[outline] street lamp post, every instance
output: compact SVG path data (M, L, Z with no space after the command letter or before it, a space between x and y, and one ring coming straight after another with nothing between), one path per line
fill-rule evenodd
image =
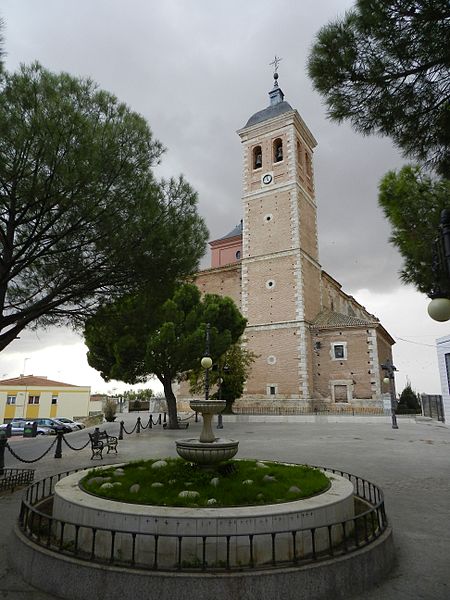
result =
M204 385L205 399L207 402L209 399L209 371L212 365L212 360L209 355L210 351L210 325L208 322L206 326L205 349L205 354L201 361L201 365L205 370L205 381Z
M450 291L449 287L450 271L450 209L445 209L441 211L439 227L439 235L434 244L433 251L432 268L434 276L434 288L428 296L432 299L428 307L428 313L431 318L440 322L448 321L450 318ZM444 284L441 283L444 279Z
M382 382L389 384L389 388L391 404L391 409L392 429L398 429L398 426L396 416L396 403L394 374L397 369L393 364L389 357L381 367L385 371L385 376Z

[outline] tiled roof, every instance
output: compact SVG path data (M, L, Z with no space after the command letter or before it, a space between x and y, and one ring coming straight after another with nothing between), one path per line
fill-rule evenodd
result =
M28 375L4 380L0 380L0 386L23 386L46 387L52 386L59 387L81 387L70 384L56 381L45 378L47 377L40 376Z
M262 122L278 116L285 113L293 110L290 104L285 101L283 101L274 105L270 105L266 108L252 115L246 123L245 128L249 127Z
M237 237L242 235L242 220L241 223L233 228L229 233L222 237L216 240L213 240L216 242L224 240L230 238Z
M364 319L339 313L326 309L318 314L312 323L312 326L316 328L338 328L343 327L366 326L377 324L379 323L377 319L370 320L368 319Z

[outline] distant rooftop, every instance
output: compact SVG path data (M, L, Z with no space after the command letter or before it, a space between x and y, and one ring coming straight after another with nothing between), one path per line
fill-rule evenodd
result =
M318 328L333 328L357 326L367 326L377 324L378 320L375 318L372 320L368 320L335 312L328 309L323 309L317 316L312 323L312 326Z
M81 387L75 385L57 381L51 380L44 376L26 375L20 375L19 377L2 380L0 380L0 386L24 386L47 387L51 386L64 387Z
M237 225L228 233L224 236L214 241L219 241L235 237L242 235L242 221Z

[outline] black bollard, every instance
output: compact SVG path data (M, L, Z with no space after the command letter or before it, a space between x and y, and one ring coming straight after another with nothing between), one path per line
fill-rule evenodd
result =
M152 414L150 414L149 423L149 429L152 429L153 425L153 418Z
M139 435L140 432L141 426L141 420L140 415L137 419L137 426L136 431Z
M123 419L120 423L120 428L118 440L123 440L123 431L124 427L124 423Z
M164 412L163 421L164 424L166 424L167 420L167 414L168 413Z
M195 421L197 424L198 420L198 413L196 410L195 415Z
M57 439L56 448L54 458L62 458L62 441L64 433L63 428L61 427L57 427L56 431Z
M4 458L5 450L7 443L7 435L4 431L0 431L0 476L3 476L4 472Z
M162 423L162 417L161 412L158 417L158 419L157 424L161 425Z

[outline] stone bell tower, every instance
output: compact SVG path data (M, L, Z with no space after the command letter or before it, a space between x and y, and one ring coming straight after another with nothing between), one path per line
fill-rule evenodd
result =
M254 114L238 132L243 145L243 207L244 211L242 261L242 312L247 319L246 342L248 348L258 355L247 383L246 395L263 399L307 401L313 395L313 356L309 325L321 308L320 288L321 270L318 260L317 222L313 175L313 151L316 141L297 111L286 102L275 71L273 88L269 93L270 103L268 107Z

